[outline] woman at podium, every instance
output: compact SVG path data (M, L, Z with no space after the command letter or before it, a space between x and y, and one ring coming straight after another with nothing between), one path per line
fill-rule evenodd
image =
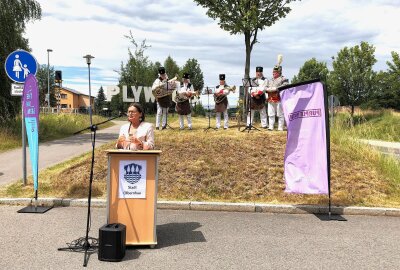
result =
M147 150L154 149L154 129L152 123L144 122L145 118L144 111L142 107L139 103L133 103L129 105L127 114L129 123L123 125L120 130L118 139L116 145L117 149L138 150Z

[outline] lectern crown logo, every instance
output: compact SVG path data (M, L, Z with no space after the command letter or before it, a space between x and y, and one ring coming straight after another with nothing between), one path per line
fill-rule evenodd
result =
M138 164L134 163L130 163L132 164L125 165L124 168L125 173L124 174L124 178L128 183L133 184L137 183L141 178L141 174L140 173L142 169L142 166Z

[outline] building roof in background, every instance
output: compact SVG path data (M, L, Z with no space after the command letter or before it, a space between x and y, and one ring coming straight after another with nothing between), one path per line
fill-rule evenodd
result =
M89 95L82 93L74 89L73 89L66 87L59 87L62 89L66 90L70 92L78 95L89 96ZM95 96L90 96L93 98L95 98Z

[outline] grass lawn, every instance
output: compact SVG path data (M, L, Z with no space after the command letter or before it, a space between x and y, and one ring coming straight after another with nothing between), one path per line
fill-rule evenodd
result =
M341 130L349 136L361 139L370 139L387 141L396 142L400 142L400 113L391 110L371 111L360 111L355 112L354 119L354 125L352 128L350 124L350 115L347 113L339 113L335 118L335 124L336 128Z
M89 126L90 126L90 120L88 115L61 114L44 114L40 115L39 124L39 138L40 142L43 142L67 137L80 130ZM0 128L0 153L12 149L17 148L22 146L21 133L21 118L16 118L16 119L3 124ZM93 123L97 123L106 120L106 118L100 116L94 115L92 119ZM111 126L111 122L100 126L99 128L105 128Z
M159 199L175 200L249 202L308 204L327 204L327 196L315 195L296 195L284 193L283 160L286 141L286 132L266 131L238 132L237 127L232 127L228 130L223 130L203 132L209 121L205 118L193 118L194 130L178 131L179 124L176 117L169 117L169 123L175 130L168 129L156 132L156 148L162 150L159 169ZM384 156L350 136L339 127L331 130L331 179L332 201L334 205L386 206L400 207L400 165L397 160ZM41 172L39 178L39 192L41 197L63 197L86 198L87 194L91 155L87 154ZM113 148L114 142L96 149L93 192L93 197L106 198L107 157L103 150ZM0 188L0 197L32 197L33 190L31 182L25 188L19 182ZM215 126L215 120L211 119L211 125Z

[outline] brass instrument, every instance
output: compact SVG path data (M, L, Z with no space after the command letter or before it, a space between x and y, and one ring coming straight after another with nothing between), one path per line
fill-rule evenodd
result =
M160 85L152 91L153 94L156 98L157 99L167 96L172 95L173 91L176 89L176 85L175 82L178 81L178 76L176 75L175 77L167 81L166 79L162 81ZM171 87L166 87L167 85L167 84Z
M193 92L189 92L193 95L188 96L187 93L177 93L175 97L175 102L178 103L184 102L190 99L191 97L196 96L200 96L200 91L197 90Z

